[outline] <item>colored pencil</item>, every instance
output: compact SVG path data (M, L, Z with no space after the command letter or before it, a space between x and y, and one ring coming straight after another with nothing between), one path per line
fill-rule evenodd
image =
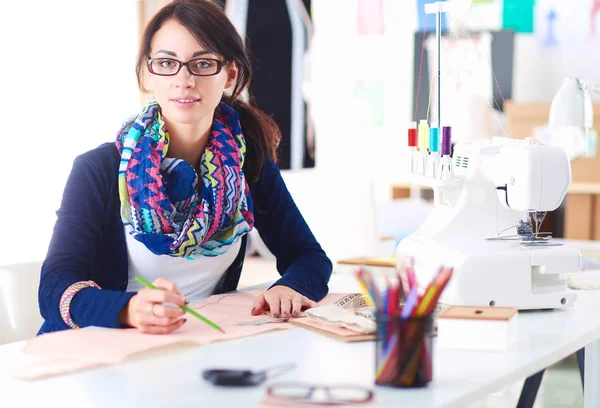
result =
M182 306L178 306L185 311L217 330L223 333L226 333L222 328L215 323L206 318L187 306L186 305ZM151 289L158 289L158 288L140 276L136 276L135 278L138 282Z
M393 384L409 386L417 382L427 382L431 380L432 370L430 359L432 351L426 338L428 327L428 320L433 313L440 297L452 276L453 268L441 266L434 277L424 290L419 285L415 269L414 258L406 257L400 260L395 277L390 280L385 276L385 289L380 293L371 274L360 267L356 274L363 292L367 287L368 296L374 300L376 314L381 315L377 328L380 345L380 353L376 371L376 381L381 384ZM404 299L404 305L400 306L400 299Z

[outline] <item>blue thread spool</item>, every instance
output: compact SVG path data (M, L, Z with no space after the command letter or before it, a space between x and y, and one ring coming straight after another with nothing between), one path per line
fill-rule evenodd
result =
M429 132L429 149L430 153L435 153L439 152L440 145L439 134L439 130L438 126L436 122L432 122Z

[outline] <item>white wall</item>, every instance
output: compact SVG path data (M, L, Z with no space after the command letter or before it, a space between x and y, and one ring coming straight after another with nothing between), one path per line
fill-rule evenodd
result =
M407 177L403 167L407 125L412 119L414 33L417 29L416 0L385 0L385 36L359 37L357 31L358 0L312 0L315 29L315 42L312 54L313 66L311 93L315 112L318 165L326 169L336 169L341 175L346 167L360 167L375 179L376 198L381 201L389 198L389 183ZM521 101L551 100L565 76L577 76L594 83L600 83L600 35L595 39L586 38L591 0L538 0L535 22L540 31L536 34L520 34L516 36L513 78L513 99ZM364 105L359 104L353 90L356 81L361 79L368 84L384 81L384 127L369 126ZM549 4L556 4L561 7L556 29L560 44L553 48L545 48L540 34L545 27L543 18ZM501 25L502 17L498 15L490 19L491 24ZM502 10L502 0L497 0L496 12ZM422 93L419 98L429 98Z
M317 161L320 168L336 170L341 176L349 168L358 169L377 178L375 189L378 196L388 197L383 185L402 174L403 151L406 135L406 126L412 110L413 33L416 28L416 10L414 1L385 0L385 15L386 35L381 37L361 37L356 34L358 2L354 0L313 0L313 10L315 33L313 54L312 97L315 113L317 141ZM359 79L367 86L376 87L379 80L383 82L384 126L370 127L366 106L359 103L354 93L356 83Z
M4 60L0 67L0 110L3 120L2 157L0 161L0 264L44 258L64 185L75 156L106 141L112 141L122 121L140 108L134 73L135 56L137 49L136 4L135 0L115 0L100 2L82 0L0 2L0 43ZM406 141L406 126L412 113L413 34L417 29L415 0L384 0L386 35L382 37L359 37L356 33L358 0L314 0L315 41L313 52L312 92L316 123L319 166L332 170L340 177L357 168L374 178L376 197L382 201L388 198L388 183L404 177L404 148ZM513 94L516 100L550 100L565 75L575 75L600 84L600 44L597 39L582 41L590 0L537 0L568 4L557 29L566 43L558 48L544 49L535 35L518 35L516 44ZM356 96L356 84L360 79L365 87L380 88L384 112L384 126L373 126L369 123L368 106Z
M135 56L137 52L137 29L136 2L132 0L119 0L99 2L76 0L46 1L0 1L0 49L3 57L0 66L0 103L2 138L2 155L0 161L0 265L27 260L44 259L65 183L76 155L107 141L113 141L122 121L139 109L139 99L134 72Z

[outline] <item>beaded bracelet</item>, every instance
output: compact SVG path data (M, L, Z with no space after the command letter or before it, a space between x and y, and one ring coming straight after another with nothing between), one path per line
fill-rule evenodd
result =
M73 298L79 291L85 288L92 287L99 289L101 289L94 281L88 280L90 281L80 281L72 284L66 289L61 297L59 305L61 317L66 324L72 328L76 329L80 327L74 322L70 313L70 305Z

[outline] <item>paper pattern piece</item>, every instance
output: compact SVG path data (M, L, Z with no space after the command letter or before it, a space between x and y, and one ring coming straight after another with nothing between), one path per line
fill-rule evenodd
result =
M558 42L556 34L556 24L557 14L554 9L550 9L546 14L545 18L546 26L546 33L544 37L543 44L546 47L552 47L558 45Z
M474 0L470 8L468 6L469 0L449 0L456 6L448 12L446 14L451 32L455 32L459 35L463 34L467 32L491 30L502 30L502 4L501 0L484 0L476 1Z
M306 315L313 322L324 325L323 329L330 327L340 327L364 334L370 334L375 332L376 326L373 318L368 318L358 314L357 311L366 309L371 312L365 299L361 294L349 294L339 299L333 304L323 305L307 310Z
M326 305L307 310L308 317L313 321L321 324L325 326L336 327L343 327L360 333L367 334L374 333L376 328L374 321L364 317L356 315L353 311L347 310L335 305Z
M220 333L192 316L187 316L187 323L176 331L168 335L158 335L144 334L135 329L70 330L42 335L29 340L21 351L20 355L9 372L12 377L23 379L33 379L73 372L94 367L116 364L133 355L157 348L180 343L188 343L194 345L205 345L213 342L249 336L273 330L290 328L289 323L274 323L266 325L249 326L240 326L235 324L237 320L262 319L266 316L250 316L250 310L256 296L262 292L261 290L212 296L192 307L209 319L220 325L226 333Z
M242 322L262 321L269 320L267 315L250 316L250 311L256 297L262 290L215 295L191 307L222 327L226 334L217 331L192 316L185 316L189 319L179 330L167 335L158 335L144 334L135 329L95 329L69 330L41 335L28 341L14 360L0 368L3 373L18 379L31 380L75 372L96 367L118 364L128 358L150 350L177 344L204 345L219 341L246 337L274 330L288 329L294 327L288 322L270 322L266 324L238 324ZM348 294L329 294L318 304L323 305L333 304ZM356 298L353 304L358 304Z
M359 79L354 83L353 93L354 109L353 118L370 127L380 127L384 125L384 110L385 88L383 79Z
M302 318L289 321L292 325L313 331L319 334L323 335L345 342L370 341L376 340L376 334L366 334L357 332L343 327L329 326L325 326L308 318Z
M361 341L374 340L375 323L373 319L361 316L358 312L366 310L370 310L364 298L361 294L351 294L347 295L339 294L332 294L327 297L333 302L310 309L306 311L307 318L294 319L291 323L343 341Z
M593 3L591 8L590 9L590 36L588 36L592 39L595 39L597 35L597 20L600 14L600 0L593 0Z
M535 0L503 0L503 29L513 29L520 33L533 33L534 23L534 10Z
M357 14L358 22L357 31L359 36L374 35L382 35L385 33L384 16L384 4L383 0L359 0L358 3L358 16Z
M489 105L493 100L493 89L494 83L492 75L491 58L491 51L492 37L490 33L485 32L471 38L462 38L450 37L441 39L441 119L443 124L452 126L452 136L453 142L484 139L490 132L489 127ZM437 42L435 36L429 36L425 42L429 64L431 101L429 119L436 122L438 115L437 64Z

